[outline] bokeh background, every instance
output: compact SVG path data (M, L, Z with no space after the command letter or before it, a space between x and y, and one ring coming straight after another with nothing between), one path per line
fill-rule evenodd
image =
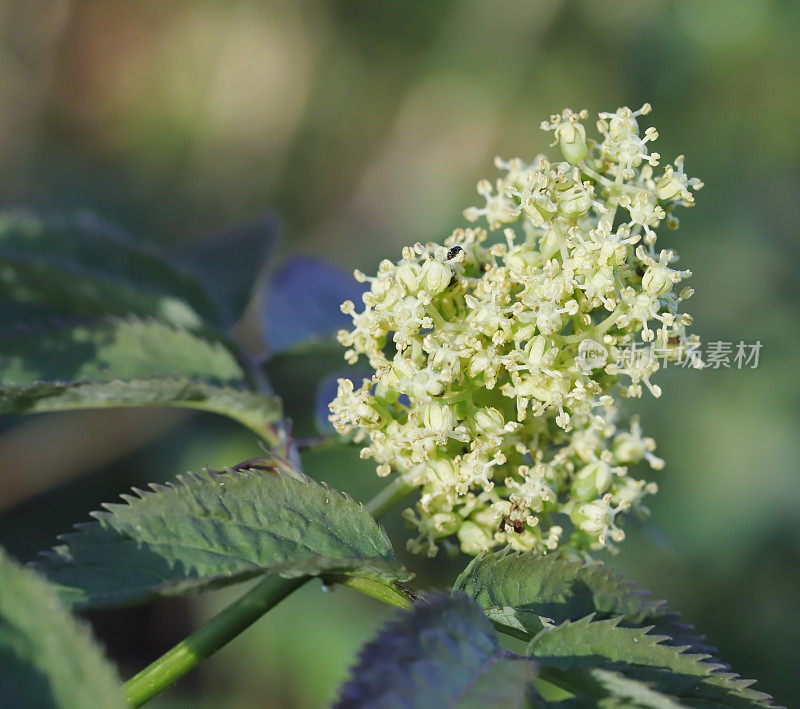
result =
M493 155L532 157L550 142L537 128L542 119L566 106L594 112L651 101L662 156L686 153L688 172L707 181L694 209L683 213L681 230L665 237L693 271L695 330L705 339L764 344L757 370L667 371L661 378L665 396L636 404L668 465L661 474L651 522L631 534L613 563L700 626L725 660L788 706L799 704L800 687L792 673L800 627L800 388L798 384L800 125L800 4L791 0L562 0L273 0L269 2L4 0L0 7L0 204L55 213L88 209L142 239L175 249L262 214L276 214L282 234L277 260L304 253L368 271L409 242L441 239L459 223L479 177L492 175ZM54 542L54 536L130 486L168 479L185 470L231 464L259 453L252 436L220 418L165 411L121 411L0 421L0 544L25 561ZM378 603L341 589L328 592L311 583L152 705L156 708L319 707L331 700L361 644L389 612ZM237 588L192 599L93 615L90 620L127 677L243 590ZM350 449L306 455L306 471L366 499L379 483ZM421 586L445 586L463 561L414 562ZM260 348L257 301L239 334ZM395 517L387 522L393 535L405 534ZM285 379L303 388L303 373Z

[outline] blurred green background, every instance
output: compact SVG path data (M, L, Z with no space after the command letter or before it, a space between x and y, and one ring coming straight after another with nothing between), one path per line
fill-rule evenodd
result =
M582 0L436 0L217 2L71 2L67 0L0 2L0 201L4 207L29 206L49 213L89 209L145 240L177 248L259 214L274 213L281 221L280 259L300 252L369 271L408 242L443 239L459 223L479 177L491 176L493 155L532 157L549 143L538 122L566 106L595 112L652 102L661 155L687 154L687 171L707 181L694 209L683 213L681 231L664 237L694 272L691 311L703 339L764 344L758 369L664 372L662 400L635 402L666 461L650 524L630 534L614 564L697 623L725 660L788 706L799 704L800 687L787 669L796 662L800 615L800 391L796 366L800 343L799 257L800 123L800 3L788 0ZM121 411L0 421L0 544L25 561L54 542L55 535L128 487L171 478L188 469L228 465L259 453L252 436L220 418L165 411ZM317 707L332 699L358 649L388 613L380 604L342 589L326 592L311 583L151 706L155 707ZM127 677L243 590L236 588L191 599L91 616L97 631ZM306 455L307 472L366 499L380 484L352 450ZM420 586L445 586L464 561L413 561ZM255 303L239 334L259 348ZM394 537L405 534L395 517L387 522Z

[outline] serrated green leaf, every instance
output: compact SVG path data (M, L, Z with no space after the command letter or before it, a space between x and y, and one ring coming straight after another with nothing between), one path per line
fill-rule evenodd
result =
M623 616L625 625L651 625L660 633L676 638L682 644L694 644L698 638L686 637L690 627L678 621L678 615L668 609L664 602L651 600L648 593L623 580L621 576L599 561L587 562L567 560L554 555L543 556L530 553L514 553L502 550L497 552L486 552L476 557L455 581L454 590L466 593L485 608L490 618L510 632L524 639L529 639L541 630L544 623L559 623L569 620L577 620L593 613L599 618Z
M277 398L264 396L243 389L209 384L184 378L153 377L146 379L110 380L102 382L42 382L23 385L0 386L0 414L39 413L94 408L164 406L194 409L223 415L237 421L268 441L275 443L278 435L269 424L281 419L281 405Z
M135 490L136 496L124 495L125 504L105 504L105 511L94 513L95 522L84 524L59 539L64 542L37 565L57 587L62 600L77 607L106 607L137 604L159 597L184 595L237 582L268 573L297 577L340 574L372 577L390 582L409 578L397 560L386 534L360 504L343 494L298 474L276 474L251 471L226 472L181 477L178 484L167 486L152 485L153 492Z
M648 629L622 627L617 619L595 621L590 616L574 622L568 621L558 626L545 628L530 642L527 652L544 666L573 675L577 686L582 685L582 671L606 670L620 673L631 679L647 683L653 690L673 697L692 706L762 707L771 705L769 696L748 688L752 683L726 671L723 666L709 661L707 655L690 654L683 649L664 644L665 637L649 634Z
M132 314L157 318L181 327L203 329L204 319L218 320L218 315L199 281L170 262L153 248L131 241L116 231L87 216L43 219L27 214L0 214L0 294L16 301L45 307L61 315L91 316Z
M16 564L0 548L0 705L5 709L84 709L88 707L121 708L124 704L116 672L104 658L87 628L78 622L60 605L51 588L31 571Z
M352 709L379 707L413 707L417 709L456 707L463 709L508 709L542 705L532 685L537 673L536 664L506 651L500 646L497 634L476 603L466 597L438 594L417 603L410 611L397 615L361 653L352 678L342 689L337 707Z
M0 335L0 413L23 413L112 406L182 406L215 412L234 418L263 436L270 437L268 425L281 417L278 399L259 395L247 389L244 373L231 352L223 344L153 321L106 319L93 323L19 329Z
M686 709L688 705L679 702L674 698L657 691L646 683L626 677L622 673L599 669L592 669L566 675L580 694L552 705L564 709L592 708L607 709L629 709L633 707L640 709Z

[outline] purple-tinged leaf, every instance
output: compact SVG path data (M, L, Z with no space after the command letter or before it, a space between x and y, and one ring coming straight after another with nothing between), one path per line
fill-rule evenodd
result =
M375 639L363 648L352 678L343 688L336 707L352 709L379 707L413 707L417 709L448 707L471 708L501 707L509 709L543 705L533 686L537 665L505 650L500 645L496 632L478 604L462 595L452 596L439 594L417 603L410 612L404 612L388 623Z
M267 287L261 311L263 331L267 344L273 353L281 351L311 338L329 335L350 325L351 319L340 311L342 301L351 300L359 305L364 287L348 274L338 268L318 259L307 257L297 257L276 271Z

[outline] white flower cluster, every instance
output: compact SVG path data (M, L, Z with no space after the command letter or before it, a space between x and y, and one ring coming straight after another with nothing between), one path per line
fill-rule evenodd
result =
M462 551L470 555L500 544L544 553L564 546L578 553L612 546L624 538L621 522L627 511L646 512L641 499L657 486L631 477L629 468L643 460L658 470L664 463L653 454L654 440L643 436L636 418L624 426L617 419L614 395L639 397L644 385L656 398L662 392L650 379L660 366L649 347L620 366L619 350L640 339L677 353L698 340L685 334L692 318L679 310L692 291L676 287L690 272L673 268L677 255L671 250L656 251L656 229L663 223L676 228L675 207L690 206L701 181L685 176L682 156L657 174L659 156L647 150L658 135L653 127L641 134L637 119L651 110L647 104L638 111L625 108L598 116L599 142L587 139L583 123L588 113L566 110L541 125L553 133L565 161L495 159L502 174L495 186L483 179L476 188L486 204L465 210L467 221L485 220L486 228L458 229L440 245L419 243L404 249L400 262L382 261L374 279L356 271L357 280L370 283L361 313L350 300L342 305L355 327L338 335L351 364L364 354L376 374L357 388L344 378L330 407L334 427L364 443L361 457L375 459L381 477L394 471L422 490L417 505L403 513L418 533L408 544L413 551L435 554L439 543L451 548L454 534Z

